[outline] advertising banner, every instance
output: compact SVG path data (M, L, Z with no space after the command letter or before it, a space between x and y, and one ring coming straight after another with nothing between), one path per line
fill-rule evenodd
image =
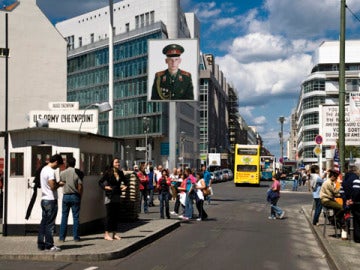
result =
M320 124L320 128L319 132L322 136L324 145L336 145L336 141L338 140L339 132L339 120L338 105L320 105L320 113L319 118ZM345 106L345 145L353 145L355 146L360 145L360 139L359 141L360 133L360 121L351 121L350 112L349 106Z

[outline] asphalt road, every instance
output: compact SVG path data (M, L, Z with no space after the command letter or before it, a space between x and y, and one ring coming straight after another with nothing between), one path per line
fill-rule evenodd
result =
M209 219L205 221L193 221L182 224L180 228L132 254L122 259L112 261L63 263L59 262L0 262L0 269L5 270L24 269L53 270L57 269L68 270L82 269L91 270L100 269L104 270L113 269L144 269L148 270L183 269L284 269L329 269L325 256L318 244L301 210L301 205L312 203L311 193L301 192L283 192L279 204L286 212L285 218L281 220L268 220L270 206L266 204L265 199L266 190L270 182L265 182L259 187L235 187L231 181L214 185L215 194L210 205L205 206ZM158 208L150 208L153 213L157 212Z

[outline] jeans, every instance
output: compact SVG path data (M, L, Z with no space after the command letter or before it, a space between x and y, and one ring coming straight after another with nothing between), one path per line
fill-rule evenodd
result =
M154 206L154 188L149 188L149 200L148 205L150 206Z
M197 197L196 202L196 206L199 214L198 218L200 218L202 220L206 219L208 216L203 207L204 203L204 200L198 199Z
M293 186L292 191L297 191L298 187L298 182L300 182L296 179L294 179L293 182Z
M279 197L276 198L272 200L271 201L271 216L274 217L280 216L283 212L283 210L279 207L277 205L278 199L279 201Z
M315 207L313 219L313 225L316 225L319 221L319 217L321 213L322 209L322 205L320 199L321 198L314 198Z
M164 218L164 208L165 206L166 217L169 218L170 218L169 203L169 196L170 196L169 192L161 192L159 196L160 200L160 218Z
M119 220L120 216L120 211L119 213L120 206L120 202L112 202L105 204L106 213L105 224L105 231L110 232L116 232L117 230Z
M79 218L80 206L81 198L79 194L65 194L63 195L62 208L62 218L60 228L60 232L59 239L61 240L65 240L67 233L67 226L68 218L70 210L71 209L73 217L73 239L75 240L79 240L80 238L78 233L79 223Z
M284 188L285 190L286 184L286 180L285 179L282 179L280 180L281 186L282 191Z
M186 197L185 206L185 214L184 216L190 219L192 218L193 212L193 197L194 197L193 193L187 193Z
M57 214L58 208L58 204L57 200L42 200L41 202L42 214L42 218L39 229L38 236L37 245L38 243L38 248L42 250L52 248L54 245L53 235L55 227L55 221Z
M145 190L140 190L140 211L141 213L141 209L142 201L144 201L144 206L143 204L144 209L144 213L148 213L148 202L147 193L147 189L143 189Z

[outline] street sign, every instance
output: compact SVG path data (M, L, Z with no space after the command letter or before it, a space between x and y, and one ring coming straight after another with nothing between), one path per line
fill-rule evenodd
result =
M322 136L320 135L316 135L315 140L316 144L319 144L317 145L322 144L323 140Z
M322 152L320 146L318 145L314 147L313 152L316 156L319 156L321 153Z

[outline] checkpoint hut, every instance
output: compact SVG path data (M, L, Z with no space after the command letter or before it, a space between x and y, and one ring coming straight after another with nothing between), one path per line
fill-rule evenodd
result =
M37 189L36 199L29 217L25 219L28 207L35 190L33 182L36 169L54 154L61 154L66 164L66 159L71 155L77 160L76 167L83 171L85 175L83 182L84 188L81 205L80 218L80 235L97 232L103 230L103 221L105 217L104 192L98 185L98 181L105 166L110 164L114 154L115 145L119 139L109 137L86 132L81 132L62 129L37 127L9 131L9 169L7 195L7 212L6 223L8 235L27 235L37 233L41 218L41 190ZM139 202L137 178L130 174L130 186L122 197L121 211L123 221L134 221L138 219L138 206ZM61 220L61 214L62 188L58 188L59 209L55 224L59 227ZM72 217L70 213L68 224L68 235L72 235ZM64 164L57 172L66 168Z

